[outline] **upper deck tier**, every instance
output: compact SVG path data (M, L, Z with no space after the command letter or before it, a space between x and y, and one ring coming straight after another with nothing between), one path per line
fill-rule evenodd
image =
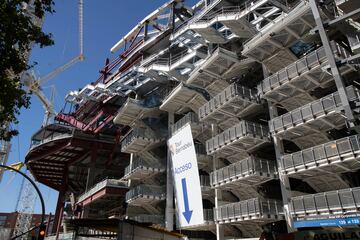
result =
M54 189L59 190L65 182L75 190L83 191L83 185L86 180L86 176L75 176L68 172L69 167L73 167L76 168L77 164L84 160L96 146L97 151L113 152L114 142L113 138L100 136L98 139L93 135L84 133L74 128L58 124L50 124L43 128L33 135L30 149L25 158L25 162L31 172L37 181L42 183Z

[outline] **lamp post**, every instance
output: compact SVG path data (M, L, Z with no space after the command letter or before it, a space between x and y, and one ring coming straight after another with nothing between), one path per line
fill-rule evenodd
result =
M0 164L0 168L2 168L6 170L10 170L20 174L21 175L29 181L35 189L39 197L41 204L42 215L41 216L41 224L39 225L44 225L45 219L45 205L43 197L39 189L34 181L24 173L20 171L17 169L13 168L13 167ZM15 236L15 238L17 237L19 236Z

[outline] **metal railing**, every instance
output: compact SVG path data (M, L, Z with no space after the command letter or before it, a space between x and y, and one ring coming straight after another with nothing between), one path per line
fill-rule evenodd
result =
M129 219L142 223L147 223L158 224L163 225L165 221L163 220L165 219L163 215L153 215L143 214L139 214L139 215L128 217Z
M171 126L171 130L173 134L174 133L181 129L183 127L188 123L194 123L198 124L199 123L198 118L196 114L192 112L189 112L183 117Z
M204 224L208 224L212 222L214 222L214 209L203 209L203 212ZM180 227L180 223L178 217L176 219L176 223L178 229ZM196 226L195 227L196 229Z
M324 64L327 60L327 59L324 47L320 47L305 56L270 76L266 78L258 84L257 88L259 96L261 97L274 89L285 86L287 83L291 83L292 80L313 69L317 66ZM332 41L331 46L333 53L338 57L343 58L347 58L348 54L345 49L338 44ZM312 87L317 87L317 85L313 84ZM301 86L295 85L299 88Z
M254 158L255 157L250 157L245 159L210 173L210 183L212 187L224 182L228 182L233 179L239 179L240 177L244 177L249 175L260 174L260 173L265 176L266 174L271 175L277 175L277 167L275 162L267 160Z
M239 97L245 100L245 101L257 103L259 102L256 90L250 89L246 87L240 85L236 83L233 83L222 91L209 101L199 108L199 119L201 120L211 113L215 112L224 105L225 105L229 102L231 102L234 98Z
M127 175L139 168L139 169L144 168L150 168L154 169L163 170L165 169L164 164L163 166L160 162L157 164L153 164L155 163L150 164L142 159L136 159L131 163L133 164L129 164L125 169L125 174L123 175Z
M302 124L310 120L312 120L320 116L326 115L331 112L334 112L337 108L342 107L342 105L338 91L322 98L312 102L294 110L273 119L269 121L270 132L273 133ZM346 89L347 95L350 102L359 101L360 99L360 95L359 90L352 86L348 86Z
M353 154L360 151L360 134L355 135L351 136L332 141L297 152L291 154L283 155L281 159L282 169L286 172L295 168L303 169L305 170L311 166L318 168L322 165L328 165L334 162L339 163L347 160L347 158L354 158Z
M155 198L165 199L166 195L166 190L165 186L160 186L150 185L142 184L144 185L139 185L136 187L130 190L126 193L126 201L128 201L134 198L146 196L151 196Z
M149 64L147 65L156 65L169 66L169 67L176 63L185 57L195 53L196 55L196 52L200 52L206 55L208 54L207 51L198 49L194 50L187 49L175 54L171 54L167 57L159 57L155 59Z
M156 136L155 132L147 128L133 128L128 134L122 141L121 146L123 148L132 143L135 139L139 138L146 139L156 139L159 137L157 136Z
M46 138L45 138L40 141L32 140L31 142L30 149L31 149L41 144L43 144L52 141L67 138L73 137L75 129L74 131L73 129L72 133L59 133L55 132Z
M231 219L247 219L251 218L252 219L266 215L268 216L266 217L283 215L283 205L281 201L271 199L267 199L254 198L248 200L227 204L214 209L215 217L215 221L225 221Z
M107 187L108 187L127 188L125 189L129 188L125 185L125 183L117 179L106 179L102 181L91 187L89 191L86 192L79 196L78 202L80 202L104 188Z
M206 141L206 150L208 154L212 154L213 152L230 143L240 139L244 137L249 137L265 139L266 141L270 141L269 135L269 131L268 127L257 123L253 123L248 121L242 120L241 122L230 128L210 139Z
M291 211L293 215L316 214L337 213L343 213L351 211L360 211L360 187L356 188L342 189L340 190L314 194L295 197L291 198Z
M175 34L179 32L182 32L186 27L195 22L199 19L208 11L214 7L220 2L223 0L210 0L209 5L203 8L199 11L191 18L190 18L186 21L185 21L178 26L177 25L176 30Z
M200 180L200 186L205 187L210 187L210 177L205 175L201 175L199 176Z

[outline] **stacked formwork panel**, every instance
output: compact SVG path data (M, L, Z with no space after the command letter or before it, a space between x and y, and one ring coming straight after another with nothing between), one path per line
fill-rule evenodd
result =
M122 152L130 154L129 162L120 181L127 184L128 190L125 200L127 210L121 217L165 226L169 229L180 227L173 223L173 188L169 157L166 140L186 125L190 124L195 145L198 163L204 210L204 224L185 228L189 232L211 231L219 240L225 237L238 238L259 237L266 228L284 231L306 226L300 220L358 211L359 136L354 135L356 128L347 128L356 124L360 101L358 65L354 59L358 48L358 14L342 25L339 31L336 26L327 30L329 41L322 34L319 18L331 25L336 17L351 13L350 1L335 1L331 4L323 5L318 14L314 10L314 0L248 0L228 1L222 0L202 1L192 8L177 8L183 4L176 0L171 2L173 11L180 9L174 16L183 14L183 18L173 18L173 26L156 25L155 36L148 36L132 46L133 51L122 57L124 62L114 74L105 76L102 82L88 85L81 91L68 95L79 103L80 110L87 109L96 111L98 101L101 106L114 105L112 99L119 99L114 109L106 109L92 118L87 114L80 115L82 122L74 120L76 115L62 119L84 131L98 132L98 126L126 129L130 129L126 134L116 137L116 148ZM133 32L120 40L141 39ZM159 19L151 17L141 23L145 25Z

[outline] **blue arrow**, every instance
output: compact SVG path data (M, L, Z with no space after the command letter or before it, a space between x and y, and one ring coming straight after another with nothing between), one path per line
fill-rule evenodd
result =
M184 210L183 214L187 222L189 223L191 219L193 211L189 209L189 205L187 189L186 180L185 178L182 178L182 186L184 202L185 212Z

